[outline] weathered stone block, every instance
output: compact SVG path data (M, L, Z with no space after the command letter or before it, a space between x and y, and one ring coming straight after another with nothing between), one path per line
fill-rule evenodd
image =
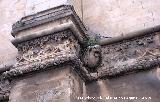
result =
M83 86L83 82L79 76L73 71L71 66L63 66L65 67L60 67L54 70L50 70L39 73L33 73L29 75L26 75L26 76L14 79L12 83L12 88L10 96L10 101L8 102L80 102L77 98L78 96L82 96L83 91L82 86Z

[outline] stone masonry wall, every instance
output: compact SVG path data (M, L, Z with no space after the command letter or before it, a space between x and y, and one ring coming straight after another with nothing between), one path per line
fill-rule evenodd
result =
M158 96L160 92L159 87L160 89L160 73L159 75L160 70L158 69L154 69L154 70L143 72L136 73L119 77L112 79L99 80L88 84L84 87L84 94L85 94L82 100L85 102L159 102L159 96ZM128 98L131 97L132 97L132 99ZM89 95L89 99L88 97Z
M159 16L160 14L160 7L159 5L160 1L158 0L83 0L83 6L82 4L83 10L83 20L84 24L88 27L89 30L95 33L100 34L104 36L111 37L120 36L120 35L135 31L143 29L150 27L152 27L159 24L160 20Z
M76 73L72 71L72 67L70 66L65 66L63 67L57 67L57 69L46 71L44 71L40 73L33 73L29 75L19 78L16 79L12 81L12 88L9 99L9 102L80 102L83 100L77 100L78 95L79 96L82 96L83 91L82 88L83 82Z
M3 66L7 64L15 63L12 60L15 58L17 51L15 47L10 43L10 40L14 38L11 36L12 24L16 22L15 21L19 20L22 16L25 16L24 12L25 4L26 3L25 0L1 0L0 3L0 16L1 14L0 18L1 22L0 20L0 65Z
M81 64L76 66L77 62L72 67L73 61L71 65L67 62L63 64L59 63L55 63L54 60L57 59L57 56L66 55L70 58L69 54L72 53L72 48L74 49L73 54L75 55L80 51L76 50L76 54L75 53L76 46L73 44L78 44L73 40L72 36L65 36L67 33L72 34L71 32L56 33L56 38L51 35L41 37L39 36L35 39L31 39L28 41L22 42L19 44L17 46L20 56L17 64L9 71L4 72L1 77L5 79L6 78L11 78L12 89L9 98L9 102L43 102L53 102L57 101L64 102L80 102L84 99L84 102L106 102L106 97L117 97L119 99L113 100L109 98L109 102L127 102L131 99L124 99L124 97L136 97L136 100L142 102L159 102L160 82L159 69L154 69L150 71L145 71L129 75L124 77L116 76L117 78L112 79L100 76L96 81L84 84L80 77L72 69L78 72L78 68L82 68ZM102 68L98 69L96 73L89 73L91 78L93 74L98 76L103 74L108 75L106 74L121 72L117 69L120 69L124 65L124 70L129 70L125 66L128 65L136 65L128 68L140 68L135 62L139 62L141 64L140 69L151 67L154 67L158 68L159 62L159 46L156 45L159 40L158 33L146 33L149 35L137 36L134 38L127 39L115 42L111 44L101 44L102 52L102 66L97 66ZM148 59L152 62L156 61L156 65L148 62L146 66L142 62L148 61ZM57 65L60 64L60 66L54 69L53 65ZM142 57L144 61L140 62L136 59L141 59ZM97 57L97 49L93 54ZM39 72L40 73L28 73L33 71ZM46 70L47 67L55 70ZM17 78L16 78L17 75L25 75ZM80 99L76 96L87 98ZM57 40L57 36L61 38L61 40ZM69 41L63 38L71 38ZM82 20L84 20L84 15L82 14ZM45 68L45 71L41 72L40 71ZM106 71L108 73L99 73ZM12 79L10 76L14 77L16 79ZM50 58L49 61L44 59ZM154 57L153 60L150 56ZM33 63L37 61L39 63ZM158 41L154 39L157 38ZM63 61L62 59L58 61ZM135 101L134 99L130 101ZM88 99L88 97L92 97Z
M104 0L99 1L95 0L57 0L5 0L1 0L0 3L0 16L1 14L0 21L1 19L0 26L0 54L1 52L0 57L2 60L0 64L2 64L2 62L7 62L4 59L8 60L13 59L17 52L15 48L10 44L9 40L14 39L11 35L11 29L12 24L19 20L22 17L31 14L53 7L63 4L73 4L77 13L84 23L90 32L98 34L101 34L102 36L113 37L125 34L136 30L140 30L145 28L152 27L159 24L160 19L159 16L160 15L159 6L160 1L158 0ZM14 55L11 58L10 55Z

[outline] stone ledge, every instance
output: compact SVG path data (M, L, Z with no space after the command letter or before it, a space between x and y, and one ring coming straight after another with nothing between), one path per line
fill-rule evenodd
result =
M99 45L103 46L111 44L120 42L124 40L127 40L139 37L147 35L146 36L149 34L153 34L160 31L160 25L157 26L145 29L138 31L133 32L126 34L123 35L125 36L120 36L112 38L106 39L102 39L99 43Z
M83 40L86 36L86 29L83 24L79 18L76 14L74 10L73 6L67 5L63 5L54 8L43 11L36 14L31 15L26 17L24 17L19 21L13 25L12 34L15 38L12 42L15 46L18 43L29 40L39 37L65 30L69 29L70 30L71 30L76 38L81 43L83 43Z
M7 65L9 66L0 67L0 73L2 73L9 70L14 66L12 65Z
M74 69L86 83L86 81L91 81L93 79L91 75L89 75L89 71L88 73L83 66L83 64L78 57L73 54L74 55L68 55L54 59L48 59L41 62L35 62L28 65L25 65L16 67L12 67L11 70L3 72L1 76L0 77L0 78L5 79L12 78L23 75L28 73L32 73L37 71L41 71L50 69L54 69L58 67L58 66L71 65Z
M157 68L158 65L159 67L160 63L160 55L158 54L154 54L156 55L145 56L141 58L137 59L131 59L120 64L121 63L117 64L119 63L115 64L115 66L114 67L110 69L106 69L100 70L98 72L97 78L108 77L113 77L124 74L129 73L131 73L135 71L137 72L141 70L145 70Z
M66 62L69 62L76 58L77 57L73 54L74 55L70 55L64 56L62 58L62 56L58 58L54 59L47 59L41 62L34 62L28 65L19 66L14 68L14 67L10 70L3 73L2 72L2 77L5 78L15 77L21 75L32 72L40 70L44 70L53 66L60 66L58 65L62 64Z
M12 40L12 44L16 46L19 42L20 43L30 40L34 39L38 37L42 37L43 36L48 35L59 32L65 30L71 30L76 38L77 38L80 43L83 43L83 40L85 37L78 35L80 34L78 30L77 32L77 29L73 23L69 22L68 23L61 25L49 30L37 33L33 33L26 36L15 38L16 39Z
M35 14L24 17L19 21L17 21L14 25L13 23L12 30L12 35L15 36L16 36L16 33L22 30L28 29L42 24L57 20L61 18L67 17L68 16L73 17L75 23L84 31L86 30L86 29L78 16L75 11L73 6L69 5L63 5L56 7L42 11Z

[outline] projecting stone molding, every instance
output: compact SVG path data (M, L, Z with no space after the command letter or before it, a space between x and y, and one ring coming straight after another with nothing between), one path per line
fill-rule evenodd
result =
M87 83L98 80L102 78L108 78L128 73L157 68L160 64L160 36L158 32L160 31L160 26L159 26L141 31L132 33L122 37L112 38L106 40L100 39L102 40L92 42L90 37L87 33L87 31L85 27L79 18L76 14L72 6L67 5L63 5L57 7L34 14L23 18L19 21L13 25L12 34L15 38L12 42L18 50L19 54L17 57L17 63L3 71L1 75L1 89L0 100L8 99L12 102L26 102L49 101L54 100L53 102L57 100L65 101L65 98L69 102L82 102L74 97L82 95L83 91L83 83ZM59 94L65 94L61 98ZM54 88L51 87L53 83ZM30 99L30 95L33 95ZM52 77L52 73L54 74ZM56 91L56 93L52 93ZM27 96L27 100L25 99Z

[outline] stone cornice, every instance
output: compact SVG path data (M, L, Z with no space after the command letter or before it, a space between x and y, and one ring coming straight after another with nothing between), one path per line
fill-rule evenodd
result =
M75 61L76 65L76 66L73 67L78 68L78 73L81 73L82 77L86 83L87 83L101 79L106 78L112 78L114 77L123 75L135 72L143 71L158 68L156 67L160 65L160 54L154 54L156 55L151 55L142 57L137 59L131 59L131 61L127 61L122 63L117 64L110 69L99 69L97 72L93 73L83 70L86 68L82 65L84 64L79 64L82 63L77 60Z
M59 66L59 65L64 63L69 62L76 59L77 57L76 58L75 54L69 54L71 55L62 56L52 59L47 59L40 62L38 61L39 62L34 62L30 64L16 67L14 67L10 70L3 73L1 77L5 78L3 79L7 78L11 78L21 75L37 71L41 70L45 70L51 68L51 67L54 68L57 66Z
M18 43L29 40L46 35L55 33L60 31L69 29L73 32L74 36L78 39L81 44L86 36L86 29L80 19L75 12L73 6L67 5L63 5L61 6L60 6L53 8L40 12L37 13L29 16L24 17L19 21L14 24L12 28L12 35L16 38L11 42L15 45ZM38 32L25 32L28 34L23 34L19 35L19 33L23 32L30 29L31 28L38 27L45 24L50 23L52 23L53 21L54 27L47 28L46 30ZM60 23L55 23L55 22L59 22Z
M127 40L139 37L142 37L146 35L146 36L150 34L157 34L155 33L160 31L160 25L158 25L150 28L149 28L137 31L128 33L129 34L125 34L122 36L118 36L113 38L107 39L103 39L98 43L102 46L103 46L115 43L122 42L123 40Z
M34 62L30 64L16 67L17 66L13 66L11 69L11 70L3 72L1 76L0 77L1 79L6 80L4 79L8 79L12 78L11 79L18 76L22 76L22 75L35 72L40 71L49 70L57 68L60 66L68 65L72 66L73 70L77 72L82 79L86 82L90 81L95 80L95 77L90 75L90 74L85 68L83 65L83 64L79 58L74 54L69 54L71 55L60 56L56 58L52 59L47 59L40 62Z
M15 36L16 36L16 33L22 30L28 29L48 22L54 21L61 18L68 16L69 16L73 17L74 21L81 29L81 30L85 31L86 29L80 19L77 15L75 11L74 10L73 6L69 5L63 5L56 7L42 11L35 14L23 17L20 21L17 21L14 25L13 23L12 30L12 35Z
M12 65L8 66L10 65L4 67L0 67L0 73L2 73L9 70L14 66Z
M153 69L160 65L160 54L156 54L154 55L144 56L144 57L136 59L131 59L122 63L116 64L113 68L109 69L100 70L99 69L98 74L96 79L104 77L114 77L120 75L126 74L127 73L131 73L135 71L136 72L143 70Z

